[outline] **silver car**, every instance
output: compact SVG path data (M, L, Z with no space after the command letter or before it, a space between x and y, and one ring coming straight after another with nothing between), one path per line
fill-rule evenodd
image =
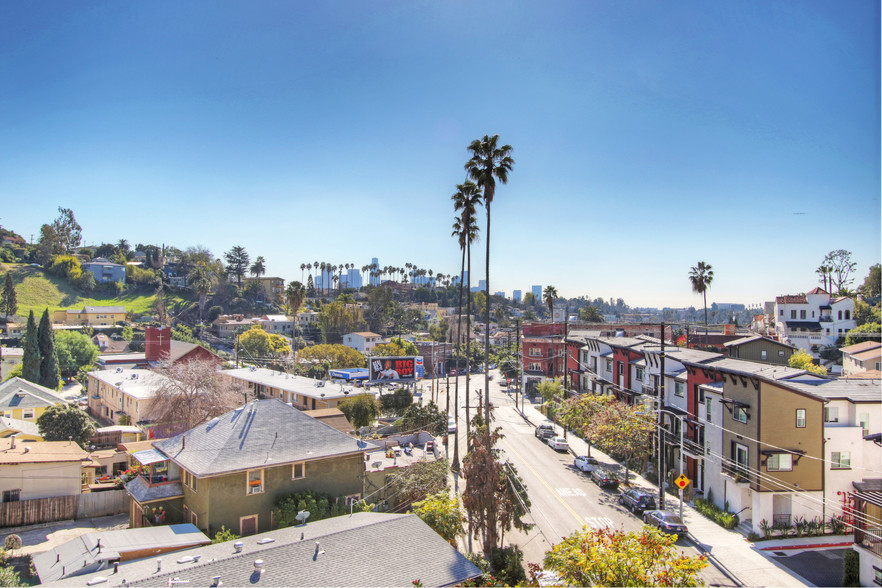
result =
M599 467L599 463L597 459L592 457L586 456L577 456L574 460L574 467L575 467L583 472L590 472Z

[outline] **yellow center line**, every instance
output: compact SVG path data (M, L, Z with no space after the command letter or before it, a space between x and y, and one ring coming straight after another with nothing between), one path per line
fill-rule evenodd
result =
M573 516L579 525L579 529L585 524L584 520L571 506L567 504L554 488L549 485L529 463L526 459L513 449L509 443L504 439L502 439L502 444L506 446L506 451L510 451L519 458L522 462L557 499Z

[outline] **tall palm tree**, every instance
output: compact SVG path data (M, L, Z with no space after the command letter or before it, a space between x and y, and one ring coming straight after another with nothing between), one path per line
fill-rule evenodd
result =
M303 274L306 267L307 267L305 263L301 263L300 265L301 273L301 284L303 281Z
M464 292L467 292L468 307L466 315L467 325L465 330L466 338L466 355L467 359L466 376L466 398L469 398L470 367L469 363L470 351L470 322L471 298L470 291L464 282L466 271L470 271L470 245L477 239L478 231L476 220L476 207L481 204L480 192L473 182L468 181L463 184L457 185L457 191L452 197L455 209L461 214L454 221L452 236L457 237L462 253L461 272L460 276L457 330L457 350L462 344L462 305ZM455 433L454 456L455 469L459 470L458 451L458 436L459 426ZM467 399L466 412L466 424L467 434L471 431ZM458 376L455 382L455 410L458 410Z
M260 277L266 273L265 260L262 256L258 256L254 263L250 267L250 274L257 279L258 291L260 294L261 290Z
M204 307L216 277L210 268L203 262L198 262L189 273L187 277L188 285L196 292L199 297L199 318L202 323Z
M546 286L543 292L543 299L545 303L549 310L551 320L553 323L553 306L555 299L557 299L559 295L555 287L550 285Z
M496 181L507 184L508 174L514 165L514 161L511 156L512 149L511 145L498 146L498 135L486 135L481 139L476 139L468 147L471 157L464 166L469 176L483 192L483 202L486 208L485 263L485 286L486 290L485 329L485 420L489 428L490 416L489 376L490 320L491 305L489 271L490 263L490 235L491 205L495 195Z
M295 281L288 284L285 290L285 298L294 321L296 325L296 315L306 296L306 287L300 282ZM292 329L292 350L294 354L294 360L296 366L296 347L293 326Z
M708 319L706 297L706 293L713 280L714 276L711 265L699 260L697 266L691 268L690 276L689 276L693 292L703 294L705 322L705 346L707 349L708 343Z

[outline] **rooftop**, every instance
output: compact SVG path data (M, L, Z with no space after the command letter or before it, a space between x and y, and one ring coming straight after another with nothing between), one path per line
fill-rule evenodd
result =
M802 390L829 400L845 399L854 402L882 404L882 387L879 380L861 379L835 379L831 380L821 379L812 379L805 377L798 377L787 381L786 385Z
M784 347L795 349L794 346L759 335L753 335L730 341L724 343L724 347L735 347L757 341L765 341Z
M241 553L237 553L232 541L183 551L163 560L161 572L153 558L120 565L117 576L131 585L166 586L175 579L189 586L210 586L217 577L225 586L411 586L416 579L426 586L444 586L457 584L480 575L481 571L413 514L357 513L350 516L335 517L240 539L243 545ZM113 578L109 569L101 572L65 579L64 586L86 586L97 577ZM198 556L198 561L183 559ZM258 560L262 563L259 569L254 564ZM107 585L118 585L112 579Z
M848 346L843 347L839 350L843 353L847 353L854 354L864 352L873 349L882 348L882 343L875 341L863 341L863 342Z
M13 377L0 384L0 409L35 408L68 403L65 399L49 389L19 377Z
M89 372L89 376L105 383L136 399L145 399L153 397L157 386L166 377L149 370L118 367L114 369L102 370Z
M198 476L216 475L270 465L275 466L291 463L364 452L377 448L374 444L355 439L277 399L266 399L254 401L174 437L153 443L155 447L182 467Z
M350 387L305 377L293 375L265 368L246 367L237 369L225 370L221 373L227 376L249 382L266 386L312 398L332 399L343 398L347 396L346 389L351 393L357 393Z
M26 443L21 441L16 442L11 438L1 438L0 443L0 465L11 465L27 463L81 462L88 460L88 453L75 443L67 441L47 441Z

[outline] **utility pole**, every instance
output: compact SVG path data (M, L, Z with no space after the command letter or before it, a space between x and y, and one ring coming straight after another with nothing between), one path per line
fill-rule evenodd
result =
M665 354L664 350L665 338L665 323L661 322L661 329L660 373L659 381L658 401L658 418L657 422L658 436L658 463L659 509L664 511L665 495L665 491L664 487L665 479L664 448L665 450L662 422L662 411L664 407Z
M569 392L567 386L568 358L568 346L567 342L568 330L568 301L565 307L563 343L563 400L566 400L569 396ZM567 439L567 429L566 425L562 425L564 435L564 439Z
M520 381L521 361L519 349L520 331L520 320L516 318L516 339L515 343L516 347L516 363L517 367L516 372L516 391L515 406L518 407L518 395L520 391ZM523 412L523 405L521 408L521 412Z

